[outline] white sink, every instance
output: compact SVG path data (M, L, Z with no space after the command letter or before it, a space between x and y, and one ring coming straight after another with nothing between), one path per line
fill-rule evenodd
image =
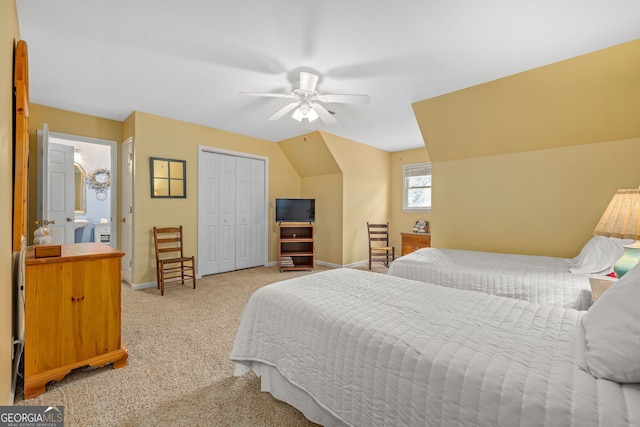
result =
M84 227L89 224L89 221L85 219L75 219L74 222L74 228L77 229Z

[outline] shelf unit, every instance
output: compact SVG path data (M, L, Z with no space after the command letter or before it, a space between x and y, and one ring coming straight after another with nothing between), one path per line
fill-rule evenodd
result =
M314 270L314 227L313 223L279 223L279 241L278 266L280 271L305 270Z

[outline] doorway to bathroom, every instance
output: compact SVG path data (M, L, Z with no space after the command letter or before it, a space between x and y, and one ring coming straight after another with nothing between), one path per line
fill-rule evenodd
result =
M51 231L54 244L100 242L117 247L117 225L115 221L117 209L117 142L54 132L50 132L46 123L42 130L38 130L38 221Z

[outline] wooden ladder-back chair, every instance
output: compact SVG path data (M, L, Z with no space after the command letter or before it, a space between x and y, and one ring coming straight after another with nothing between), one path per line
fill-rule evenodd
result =
M388 268L389 263L395 259L395 248L389 245L389 224L387 223L382 224L380 223L375 224L367 222L367 226L369 243L369 270L371 270L372 262L382 262Z
M177 227L165 227L163 228L153 227L157 272L157 284L163 296L165 284L178 283L184 284L191 281L194 289L196 288L195 265L194 256L184 256L183 249L183 239L182 226Z

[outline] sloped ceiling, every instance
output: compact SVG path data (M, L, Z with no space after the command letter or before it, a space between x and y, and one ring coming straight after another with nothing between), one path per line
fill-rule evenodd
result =
M632 0L585 1L581 0L541 0L525 2L506 0L404 0L400 2L359 0L233 0L186 0L182 1L128 0L90 1L68 0L16 0L20 36L29 44L31 101L37 104L122 121L135 110L276 142L320 130L390 152L421 147L424 143L410 104L478 84L640 38L640 2ZM318 122L300 124L288 116L276 121L266 120L289 100L238 96L239 91L288 92L298 85L299 70L310 70L320 75L319 88L326 93L353 93L370 95L371 104L330 104L338 124L329 127Z
M311 133L302 135L279 142L280 147L301 177L309 177L336 174L342 172L333 155L330 151L325 142L323 136L320 132L313 132Z
M640 137L640 40L617 46L430 99L415 103L413 107L427 148L432 161L445 161L617 140Z

